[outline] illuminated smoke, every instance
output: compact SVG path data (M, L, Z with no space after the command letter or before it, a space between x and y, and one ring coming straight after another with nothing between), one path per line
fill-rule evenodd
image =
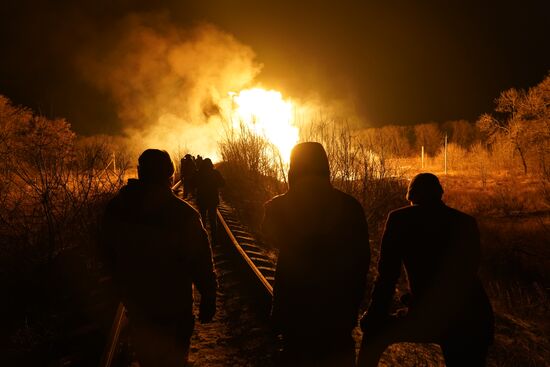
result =
M295 109L290 101L285 101L280 92L258 88L243 90L232 96L234 103L234 111L238 118L238 122L232 117L233 124L237 127L239 122L245 123L250 130L261 136L265 137L278 148L284 162L288 162L290 158L290 152L299 139L299 130L295 123L293 113Z
M119 117L124 125L124 134L128 137L130 146L139 151L147 147L156 147L169 150L172 154L190 153L217 158L217 142L223 133L223 122L227 120L227 112L230 107L229 92L247 87L260 71L261 65L256 62L254 52L230 35L211 25L202 24L186 30L175 26L164 16L153 16L133 15L123 20L111 37L113 41L95 46L81 57L79 65L89 81L111 95L116 105Z

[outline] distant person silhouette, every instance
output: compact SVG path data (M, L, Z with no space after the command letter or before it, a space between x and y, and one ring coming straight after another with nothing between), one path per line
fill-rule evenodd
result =
M182 160L181 158L180 173L181 178L183 185L183 198L185 199L191 196L194 190L195 183L197 171L196 167L195 162L190 154L186 154Z
M199 170L201 167L203 161L203 157L201 155L197 155L197 156L194 161L195 161L195 165L197 170Z
M197 203L203 222L207 218L210 225L210 229L213 242L217 241L217 219L216 212L219 201L219 189L224 186L225 182L220 172L214 168L211 159L205 158L201 163L196 179L197 191Z
M364 295L370 256L368 229L363 209L359 202L352 197L331 186L328 159L323 146L318 143L308 142L296 145L291 152L288 191L266 203L263 229L268 242L279 249L275 279L272 318L274 327L283 335L283 351L280 363L285 366L355 366L355 348L351 333L358 322L358 310Z
M108 204L104 218L104 240L109 254L108 263L112 269L114 281L122 301L128 312L131 339L141 366L186 366L190 340L194 325L192 283L196 286L201 296L199 319L203 322L211 321L215 313L216 291L216 278L213 268L212 255L207 235L195 210L173 194L170 187L175 168L167 152L149 148L139 157L138 174L139 179L131 179Z
M413 205L392 211L388 216L381 244L381 255L378 267L379 275L375 285L370 306L361 323L364 334L358 366L376 366L381 355L387 346L396 342L432 342L441 346L447 366L484 366L488 347L492 343L494 319L491 306L477 274L480 254L480 240L477 224L474 218L444 204L441 199L443 191L437 176L427 173L422 173L413 178L408 188L407 199ZM389 315L396 285L403 264L406 271L411 293L407 315L401 317Z

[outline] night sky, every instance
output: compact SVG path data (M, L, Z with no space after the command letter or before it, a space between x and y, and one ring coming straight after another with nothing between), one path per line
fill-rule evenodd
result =
M106 92L99 89L75 66L78 58L91 42L107 48L119 20L132 13L163 13L180 27L191 27L198 23L208 23L234 35L238 41L251 47L263 68L257 79L263 86L281 90L285 96L304 99L317 94L323 101L346 100L357 115L369 125L408 124L466 118L473 121L482 113L492 111L494 99L501 91L511 87L527 88L540 82L550 69L550 26L550 1L488 1L464 2L428 1L420 5L412 1L330 1L202 1L168 0L162 1L98 0L92 1L16 0L3 2L0 9L0 94L49 116L67 117L77 132L82 134L115 133L121 128L114 103Z

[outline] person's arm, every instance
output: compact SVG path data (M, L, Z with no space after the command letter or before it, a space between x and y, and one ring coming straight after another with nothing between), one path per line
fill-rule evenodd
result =
M217 282L213 264L211 248L208 239L207 234L199 219L198 215L193 215L188 224L188 240L191 248L189 262L191 273L191 278L200 293L201 297L199 318L201 322L207 322L211 321L215 314L216 310L216 298Z
M270 246L276 248L280 247L278 236L278 218L275 206L272 200L264 203L264 215L262 223L262 231L265 238Z
M448 290L452 290L451 296L446 297L449 310L454 309L465 299L470 299L469 295L473 286L477 283L480 258L480 236L477 223L473 217L467 216L463 216L455 220L452 225L452 229L450 233L450 244L448 252L444 261L444 265L437 283L441 292ZM437 302L434 298L431 302Z
M218 182L217 183L218 188L224 187L225 185L225 181L223 177L220 172L216 170L218 178L217 179Z
M466 256L467 258L465 264L466 271L470 275L471 279L475 279L477 276L480 262L481 252L481 247L479 227L475 218L471 217L468 220L467 240L466 241L467 245Z
M355 302L357 308L359 307L365 294L366 286L371 254L370 250L368 226L364 211L360 204L357 204L356 213L354 217L355 218L355 222L353 226L355 232L353 240L354 241L355 249L354 253L356 254L354 272L354 279L357 279L356 296Z
M114 245L117 234L115 230L116 228L114 210L115 204L112 199L107 205L101 220L100 229L99 253L100 259L106 271L112 276L116 265L116 255Z
M397 281L401 273L402 260L398 248L398 241L397 234L399 229L395 227L395 219L392 212L387 219L381 245L381 253L378 265L378 275L372 295L372 299L366 315L361 322L363 328L369 323L384 318L388 315L391 305Z

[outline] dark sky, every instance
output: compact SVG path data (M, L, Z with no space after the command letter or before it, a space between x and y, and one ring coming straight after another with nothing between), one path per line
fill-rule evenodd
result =
M109 38L109 31L119 19L130 13L165 11L176 24L188 27L198 22L213 23L256 51L257 61L264 65L258 80L267 86L280 89L288 96L305 98L316 92L325 100L346 99L353 105L358 115L373 125L408 124L466 118L472 120L493 108L493 100L503 90L511 87L527 88L540 82L550 69L549 45L550 1L429 1L421 3L410 1L297 1L293 0L265 1L202 1L168 0L163 1L99 0L94 1L14 0L3 3L0 9L0 92L19 104L27 105L47 115L67 117L77 132L85 134L116 132L120 127L115 108L108 95L95 89L75 68L75 60L87 42L99 36Z

